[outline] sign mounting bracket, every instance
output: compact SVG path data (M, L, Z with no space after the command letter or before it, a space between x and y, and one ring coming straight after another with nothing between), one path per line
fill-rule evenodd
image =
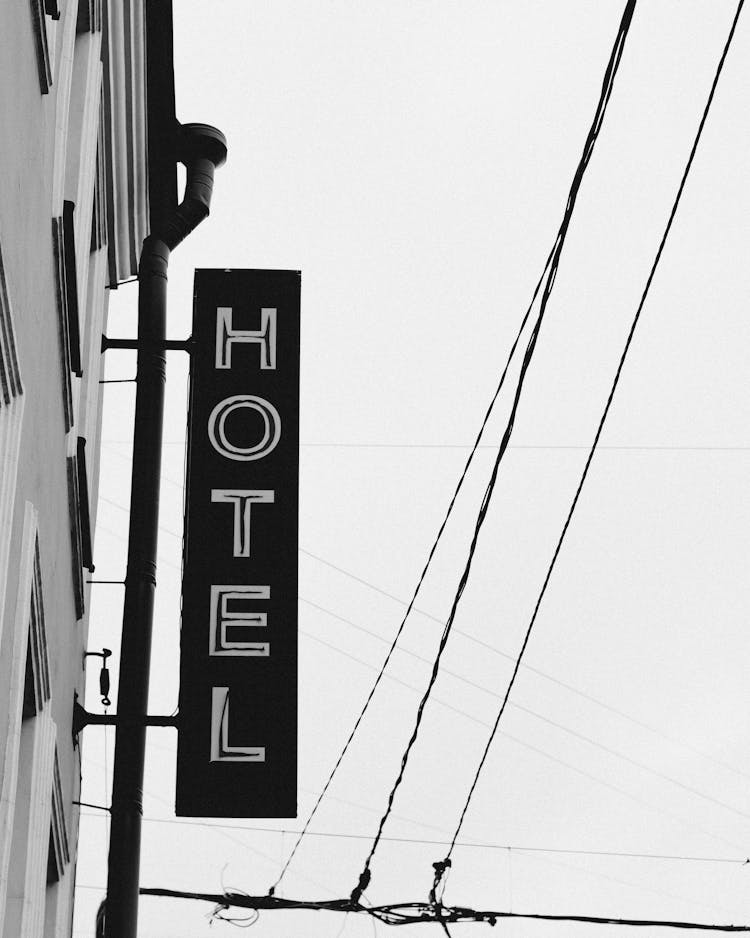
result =
M78 701L77 693L75 694L73 707L72 734L75 743L80 732L88 725L120 726L124 725L156 727L179 727L179 713L167 716L157 715L149 715L137 716L130 719L123 715L113 714L97 714L87 711Z
M137 339L110 338L105 335L102 336L101 350L104 352L110 349L118 349L137 350L141 347ZM153 347L166 350L175 350L191 352L194 344L192 337L182 340L171 340L167 339L154 343L148 343Z

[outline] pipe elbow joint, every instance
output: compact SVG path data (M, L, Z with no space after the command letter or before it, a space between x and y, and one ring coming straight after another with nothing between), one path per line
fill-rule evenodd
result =
M227 139L221 131L210 125L198 123L190 123L179 126L178 158L189 170L190 166L205 160L216 169L226 162L227 154Z
M226 161L227 153L226 137L219 130L209 125L193 123L180 126L177 155L187 171L184 198L164 227L163 240L171 250L175 247L209 215L215 169Z

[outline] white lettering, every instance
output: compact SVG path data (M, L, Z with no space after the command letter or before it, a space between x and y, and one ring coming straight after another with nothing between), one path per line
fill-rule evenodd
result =
M232 326L232 308L218 307L217 311L216 332L215 365L216 369L231 369L232 343L257 343L260 347L260 369L265 370L276 370L276 326L277 308L261 308L261 326L258 331L248 330L235 330Z
M250 557L250 533L251 507L253 503L274 503L274 490L244 490L212 489L211 496L212 503L228 503L234 505L233 545L233 557Z
M224 761L243 762L265 762L265 748L250 746L229 746L229 687L212 687L211 751L210 762Z
M227 629L263 628L267 627L267 613L230 609L230 602L234 604L270 599L270 587L266 585L261 586L238 584L240 585L212 585L210 603L209 656L253 656L268 657L270 653L270 642L229 640Z
M236 395L219 402L213 409L208 420L208 435L213 446L219 453L229 459L240 461L250 461L263 458L275 448L281 436L281 417L274 406L262 398L249 395ZM263 434L260 440L252 446L242 447L231 444L226 435L226 421L230 414L241 409L249 409L259 414L263 421Z

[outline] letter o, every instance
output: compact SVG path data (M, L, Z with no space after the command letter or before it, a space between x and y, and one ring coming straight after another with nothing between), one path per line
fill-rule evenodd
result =
M208 433L210 441L217 452L229 459L240 461L250 461L263 458L275 448L281 436L281 418L275 407L264 399L249 395L236 395L223 400L213 408L208 421ZM263 436L257 444L249 447L240 447L233 444L227 439L225 428L226 421L230 414L238 409L249 409L259 413L264 423Z

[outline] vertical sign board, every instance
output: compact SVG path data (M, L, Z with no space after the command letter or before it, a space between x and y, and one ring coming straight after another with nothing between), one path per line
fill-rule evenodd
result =
M294 271L230 270L196 270L192 340L184 542L176 812L180 816L241 817L296 817L297 693L297 591L299 431L299 328L300 274Z

